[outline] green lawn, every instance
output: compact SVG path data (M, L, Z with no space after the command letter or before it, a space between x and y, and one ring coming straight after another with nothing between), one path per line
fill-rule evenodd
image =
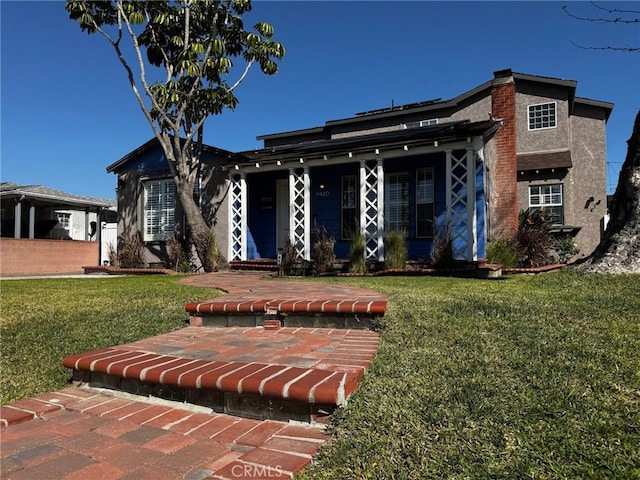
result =
M1 361L0 400L2 404L66 386L71 373L61 365L65 356L89 350L130 342L183 327L188 316L183 306L191 301L213 298L221 293L213 289L183 286L179 282L180 276L138 276L132 277L8 280L0 281L1 309L0 323Z
M333 440L322 452L315 465L299 476L304 479L415 479L438 478L625 479L640 478L640 276L589 276L567 271L551 274L512 277L496 281L486 281L429 277L353 279L349 283L379 290L390 298L381 345L361 388L335 417L332 426Z
M298 474L301 479L331 479L520 478L543 479L574 478L623 479L640 478L640 276L587 276L571 271L530 276L515 276L493 281L428 277L329 278L317 281L357 285L382 291L390 298L380 348L358 392L334 416L330 429L333 437L310 468ZM214 297L212 290L180 286L173 277L133 277L107 279L2 281L2 402L64 386L69 376L59 361L66 354L130 341L184 325L184 302Z

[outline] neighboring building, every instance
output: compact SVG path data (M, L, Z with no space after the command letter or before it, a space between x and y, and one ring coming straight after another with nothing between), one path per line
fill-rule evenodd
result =
M89 265L94 266L101 263L100 245L102 238L102 226L114 221L117 215L115 201L70 194L39 185L21 185L11 182L1 182L0 189L0 276L59 274L82 273L82 267Z
M448 101L439 99L359 113L350 118L325 122L324 126L261 136L265 148L235 154L210 147L205 154L199 197L206 218L215 224L219 245L228 260L274 257L289 238L302 258L310 258L312 228L322 226L336 237L336 256L346 258L355 230L365 235L367 258L383 260L385 232L401 229L406 235L410 258L429 257L435 235L447 231L453 236L455 258L473 260L485 257L487 241L513 232L519 210L534 207L544 208L555 222L555 232L574 235L582 256L588 255L599 242L606 209L606 165L605 126L613 107L611 103L575 97L577 82L505 71L495 72L493 79ZM118 175L119 232L141 231L149 245L149 261L163 259L163 240L181 222L165 158L154 139L107 168Z
M113 221L116 216L116 203L111 200L75 195L39 185L21 185L11 182L1 182L0 187L0 213L1 219L0 236L11 238L40 239L97 240L99 218L103 222Z

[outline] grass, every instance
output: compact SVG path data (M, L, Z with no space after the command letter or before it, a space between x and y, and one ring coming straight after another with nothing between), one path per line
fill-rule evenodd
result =
M389 297L389 309L382 321L381 346L357 393L333 417L330 427L332 437L312 466L298 474L299 479L489 479L493 478L544 479L625 479L640 477L640 276L587 276L570 270L534 276L517 276L491 281L428 277L328 278L314 281L345 283L379 290ZM2 281L2 402L64 386L70 374L59 363L65 354L126 342L184 325L184 302L215 296L211 290L186 287L167 277L137 277L112 279Z
M585 276L575 272L566 271L552 274L512 277L498 282L427 277L397 277L339 280L385 292L390 301L380 348L359 390L335 416L330 429L334 438L323 450L313 466L299 475L300 479L421 479L434 478L627 479L640 477L640 276Z
M209 299L219 295L217 290L180 285L178 276L141 276L137 277L112 277L92 279L49 279L5 280L0 282L0 290L2 298L0 319L1 363L0 399L2 404L65 387L70 377L70 372L61 365L65 356L89 350L130 342L183 327L188 316L183 306L190 301Z

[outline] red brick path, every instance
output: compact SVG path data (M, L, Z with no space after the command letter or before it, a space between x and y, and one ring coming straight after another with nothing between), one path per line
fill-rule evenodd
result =
M72 387L0 407L2 479L156 479L221 479L286 478L308 465L327 436L322 428L270 420L259 421L215 413L201 407L158 401L153 403L130 396L113 395L82 388ZM377 349L378 335L367 330L231 328L188 327L175 332L104 350L89 362L90 352L69 357L64 361L69 367L79 366L78 362L87 362L97 370L122 369L121 375L133 374L153 377L174 378L187 384L208 382L223 390L262 388L265 394L308 398L310 394L336 395L319 388L334 377L341 379L339 387L345 387L343 401L354 390ZM352 308L370 305L384 313L386 299L377 293L351 287L284 281L260 280L264 275L246 272L224 272L186 278L188 284L223 288L229 295L199 305L222 302L228 305L277 299L301 305L319 301L326 305L339 305L348 300ZM140 356L133 363L118 365L113 361L99 362L104 354ZM202 367L198 375L183 366L185 362ZM219 367L229 374L216 376L213 372ZM259 371L270 372L268 379L260 377Z

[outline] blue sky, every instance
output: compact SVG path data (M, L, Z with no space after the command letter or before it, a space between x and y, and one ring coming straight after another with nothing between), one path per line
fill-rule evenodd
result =
M614 190L635 115L640 107L640 54L580 49L573 45L602 46L640 46L640 25L602 25L578 21L567 16L560 8L566 3L575 14L590 16L599 13L587 2L282 2L258 1L250 15L250 25L262 20L273 23L277 38L288 50L277 75L269 77L254 69L238 91L239 108L208 120L204 142L236 152L261 146L258 135L323 125L326 120L345 118L362 111L437 98L450 99L492 78L494 71L509 68L516 72L578 80L577 95L616 104L607 127L609 192ZM101 37L85 35L67 16L63 2L0 1L1 26L1 180L27 184L41 184L72 193L115 199L116 176L106 173L106 167L151 138L152 133L134 99L125 76L110 47ZM638 9L638 2L601 2L608 8Z

